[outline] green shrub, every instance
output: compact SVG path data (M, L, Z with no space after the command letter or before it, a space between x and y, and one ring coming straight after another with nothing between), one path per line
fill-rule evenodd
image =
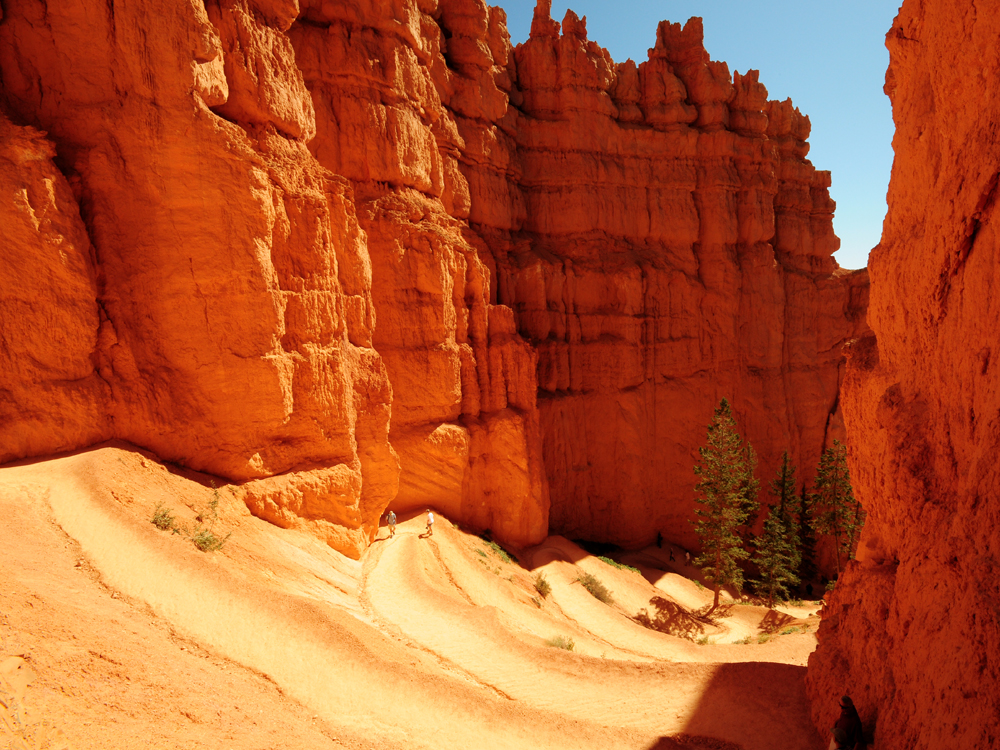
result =
M505 563L512 564L513 561L509 554L494 541L487 540L487 544L494 553Z
M545 577L543 573L539 572L534 579L534 586L537 592L545 599L551 592L551 586Z
M802 607L804 602L800 599L792 599L787 602L788 606L797 607Z
M171 531L178 534L178 529L175 518L171 512L162 503L158 503L154 510L154 514L151 519L151 523L161 530L166 531Z
M588 573L581 573L576 580L582 584L585 589L601 602L610 605L614 603L611 592L593 575Z
M180 526L171 512L162 503L156 504L151 521L158 529L180 534L189 539L200 551L207 552L221 550L231 533L224 537L220 537L214 533L214 525L218 517L218 497L210 502L207 512L201 513L196 516L197 525L193 532L189 533L188 529ZM218 493L213 484L214 493Z
M704 590L705 588L704 584L699 580L695 579L694 582L697 588L701 590Z
M786 635L800 633L800 632L804 633L808 632L808 625L803 625L799 626L793 626L785 628L778 635Z
M224 537L217 536L214 532L214 526L218 518L219 493L213 482L213 499L209 504L208 513L199 513L196 517L198 524L190 538L196 547L203 552L217 551L221 549L230 536L232 532ZM207 519L207 527L205 524Z
M543 605L541 600L537 597L533 596L529 598L535 605L537 608L541 609Z
M615 568L640 573L640 571L636 568L619 562L607 557L599 556L598 559Z
M573 651L575 647L575 644L572 638L565 636L559 635L545 641L545 645L551 647L560 648L569 651Z
M192 541L198 549L204 552L217 551L221 549L231 534L223 538L218 537L210 529L204 528L198 528L191 538Z
M766 643L771 639L771 634L767 633L760 633L757 638L757 643L762 644Z
M708 635L704 635L699 638L695 641L699 645L715 645L710 640Z

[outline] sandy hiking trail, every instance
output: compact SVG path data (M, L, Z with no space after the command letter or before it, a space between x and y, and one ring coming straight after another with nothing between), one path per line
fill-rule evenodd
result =
M693 582L698 571L669 560L667 548L624 553L619 559L640 571L615 568L559 536L507 559L500 549L438 517L433 536L425 535L423 515L401 517L394 539L384 529L360 562L343 557L313 538L251 517L236 486L213 486L211 477L170 467L125 444L112 444L76 454L0 468L0 511L4 520L0 552L0 748L430 748L655 748L804 749L824 745L809 722L803 683L805 660L815 646L816 606L776 610L727 602L719 619L699 617L713 595ZM611 605L596 600L578 580L585 572L595 576L613 593ZM202 553L189 538L199 528L226 540L221 550ZM159 529L149 521L158 509L170 512L180 533ZM546 598L534 588L539 574L552 586ZM573 651L545 644L556 637L573 642Z

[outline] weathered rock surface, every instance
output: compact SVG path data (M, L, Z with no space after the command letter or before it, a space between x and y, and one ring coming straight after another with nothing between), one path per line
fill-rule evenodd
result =
M93 356L97 343L100 320L90 242L69 184L52 162L56 150L43 134L33 129L14 125L0 113L0 273L0 461L69 449L105 440L110 432L107 414L110 390L97 373Z
M469 192L457 160L465 143L444 100L463 84L454 69L463 54L485 54L490 32L498 49L510 50L501 13L477 2L393 3L391 9L362 2L314 3L303 6L305 21L291 32L298 60L316 104L318 137L310 146L322 164L354 182L359 220L366 233L373 266L373 297L378 316L373 342L385 362L393 390L391 442L401 458L399 492L392 506L399 510L433 506L451 517L520 545L541 541L548 532L548 498L541 456L535 378L535 351L517 335L511 310L491 304L490 253L468 226ZM446 33L450 33L448 61L443 54Z
M869 513L856 563L849 566L833 594L819 634L820 644L810 661L808 682L818 728L831 727L838 696L848 687L879 748L994 748L1000 746L1000 501L1000 392L997 388L997 331L1000 327L997 198L1000 106L993 95L1000 80L1000 2L905 1L885 40L892 59L885 79L896 125L895 155L882 242L873 252L870 322L875 335L853 346L845 395L845 419L850 437L852 474L857 495Z
M95 365L111 391L110 434L147 447L169 460L241 481L322 466L348 466L353 474L350 526L370 537L381 510L396 492L397 462L387 439L391 391L381 359L372 347L371 269L348 183L319 166L302 142L315 128L311 102L280 21L258 11L279 3L211 2L209 14L201 2L150 2L120 7L69 1L47 9L45 2L6 2L0 32L0 76L6 106L19 120L49 132L78 198L94 250L92 265L76 258L77 296L96 285L96 296L75 326L87 329L68 354ZM36 306L53 318L74 315L57 288L37 295ZM30 445L35 451L86 445L89 435L78 435ZM43 258L31 259L23 273L36 276L46 270ZM65 419L84 422L91 405L83 403ZM4 441L3 460L25 453ZM363 543L341 549L358 555ZM89 251L83 235L77 253ZM324 517L321 502L310 511ZM348 523L336 508L332 518ZM323 500L339 508L343 499Z
M486 240L497 265L498 300L514 308L520 333L538 349L539 405L552 528L571 536L632 545L652 542L658 529L668 538L694 548L692 469L714 407L723 395L735 402L740 424L761 456L761 476L771 477L785 449L808 477L830 437L840 436L838 400L842 343L864 331L867 274L841 272L831 255L840 244L833 232L829 173L816 171L806 159L809 121L787 102L769 102L755 71L731 78L726 63L711 62L703 46L700 18L684 25L661 23L647 62L615 64L601 47L587 39L585 22L569 11L559 28L539 3L530 40L513 51L513 62L493 59L494 72L506 65L522 104L499 120L483 107L454 109L467 146L461 165L471 187L471 224ZM507 79L493 72L498 87Z
M716 402L729 396L768 476L786 448L807 475L829 437L839 435L840 345L863 331L868 276L836 267L828 175L807 162L809 123L789 102L770 102L754 71L741 76L707 57L699 21L661 25L648 62L615 64L571 11L560 26L540 1L529 42L512 50L502 11L477 0L154 0L125 7L7 0L0 29L0 105L17 125L2 126L45 157L28 170L0 153L0 186L13 196L55 185L52 224L40 225L14 203L20 264L11 282L25 293L1 298L5 318L32 299L32 319L4 349L1 460L78 447L109 437L128 439L170 460L246 483L252 511L280 525L310 528L340 550L360 554L390 500L398 511L428 506L513 544L533 544L552 531L634 546L663 534L691 547L691 466ZM48 231L75 248L64 265L42 252ZM66 347L44 332L47 320L72 334Z

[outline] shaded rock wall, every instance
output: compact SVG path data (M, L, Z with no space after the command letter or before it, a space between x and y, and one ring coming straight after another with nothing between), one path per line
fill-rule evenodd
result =
M729 396L768 476L785 448L805 470L839 428L840 344L863 331L868 276L838 271L828 176L807 162L809 122L788 102L770 102L755 72L733 76L703 50L700 21L661 25L648 62L615 64L571 12L560 27L540 1L530 41L512 50L503 12L476 0L151 0L126 6L5 0L0 32L0 105L14 123L0 159L0 187L12 197L19 265L0 299L3 316L30 315L3 343L0 460L73 448L111 437L128 439L170 460L246 483L252 511L278 524L310 528L340 550L360 554L388 503L401 510L431 506L513 544L533 544L550 531L632 545L664 535L693 547L689 523L695 451L718 398ZM45 333L51 326L67 332L65 345ZM63 242L65 257L37 251Z
M997 387L997 332L1000 328L1000 302L997 297L1000 218L996 206L1000 151L997 138L1000 106L993 95L1000 83L1000 2L905 1L886 38L891 60L885 81L896 125L895 156L882 241L870 259L872 282L869 318L874 335L853 346L844 398L855 491L869 513L856 563L850 564L834 592L819 632L820 646L810 659L808 684L818 728L831 727L838 695L848 688L881 748L991 748L1000 746L1000 468L1000 392Z

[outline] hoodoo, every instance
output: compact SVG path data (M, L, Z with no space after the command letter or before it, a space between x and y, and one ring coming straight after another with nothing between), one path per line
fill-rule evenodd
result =
M884 87L893 104L895 157L882 242L871 254L871 336L852 345L844 399L855 491L869 514L858 555L837 584L818 635L821 644L810 660L808 683L817 727L833 726L837 697L848 688L879 748L994 748L1000 746L1000 494L1000 392L997 388L998 274L998 218L996 205L1000 152L997 134L1000 106L994 95L1000 82L1000 2L906 1L886 37L891 60Z
M390 3L254 0L115 5L5 1L0 26L1 186L6 249L0 308L6 325L0 355L0 461L125 439L180 464L245 484L252 512L281 525L306 528L355 557L370 543L381 511L433 505L455 519L517 545L540 541L549 531L631 546L664 536L691 546L692 452L720 396L730 397L768 475L785 449L806 472L840 426L841 344L863 333L868 274L837 269L829 180L806 160L809 121L788 102L769 102L755 71L733 75L704 51L700 20L660 25L647 61L616 63L587 34L586 21L569 12L560 26L539 0L529 41L512 49L502 11L477 0L396 0Z

